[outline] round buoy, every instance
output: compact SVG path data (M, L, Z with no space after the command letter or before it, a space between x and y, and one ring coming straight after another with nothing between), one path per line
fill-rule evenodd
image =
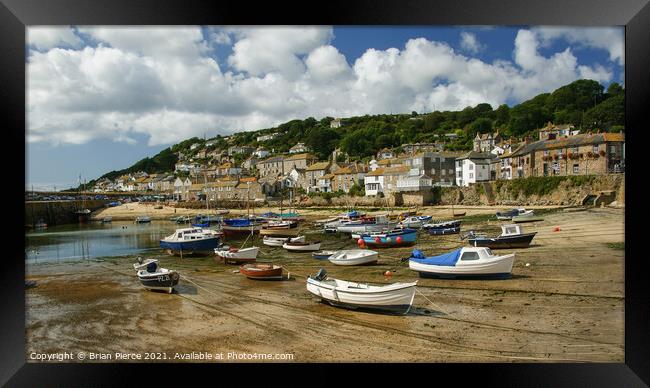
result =
M381 243L381 239L380 237L376 237L375 240L375 241L377 244Z
M558 232L561 231L560 227L555 227L554 230L554 232Z
M403 240L401 236L398 236L396 239L396 241L398 244L402 242L402 240Z
M360 247L361 246L364 244L364 240L361 238L360 237L357 241L357 243Z
M386 271L385 274L385 276L392 276L392 272L390 271Z
M392 241L391 237L386 237L386 241L389 243Z

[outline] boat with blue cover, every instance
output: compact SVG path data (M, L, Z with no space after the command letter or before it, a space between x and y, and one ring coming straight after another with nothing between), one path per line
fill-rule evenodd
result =
M173 254L181 253L186 254L201 252L213 252L215 248L219 246L222 234L214 230L197 227L185 228L178 229L171 235L160 240L160 247L169 250Z
M233 218L229 219L224 219L222 229L226 236L231 235L240 235L252 233L258 233L262 228L262 222L255 219L247 218Z
M415 244L417 236L417 229L404 228L406 229L395 229L391 231L382 233L373 233L360 235L363 240L364 244L370 247L380 248L383 247L391 247L406 246Z
M511 273L515 256L514 254L500 255L494 255L489 248L483 247L465 247L440 255L427 257L424 253L416 249L412 251L411 257L408 258L410 269L417 272L422 276L453 277L478 276L506 276Z

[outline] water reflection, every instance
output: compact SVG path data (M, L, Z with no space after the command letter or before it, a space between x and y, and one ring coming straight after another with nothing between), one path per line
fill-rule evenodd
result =
M159 249L159 240L173 232L179 226L174 223L166 221L154 221L149 224L136 224L126 221L121 222L117 221L108 224L96 223L63 225L51 227L26 234L26 258L28 262L42 262L66 260L86 260L98 257L130 255L153 249Z

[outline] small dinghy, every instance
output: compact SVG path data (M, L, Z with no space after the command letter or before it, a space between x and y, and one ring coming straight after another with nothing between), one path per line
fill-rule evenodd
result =
M311 275L307 280L307 290L325 302L335 306L356 309L370 309L404 314L408 313L413 303L417 282L407 283L397 283L378 286L361 283L356 283L338 279L328 278L326 271L322 267L312 279Z
M455 227L434 228L428 228L426 229L429 234L434 235L458 234L460 231L460 226Z
M135 223L150 223L151 221L151 217L147 216L139 216L135 218Z
M320 250L321 241L317 241L315 242L286 242L281 246L290 251L316 251Z
M486 247L494 249L517 248L528 248L532 240L536 234L536 232L530 233L524 233L520 225L512 224L502 225L502 234L496 237L488 237L484 235L477 235L474 231L470 231L466 237L465 235L462 239L468 238L469 244L476 247Z
M240 249L239 249L226 246L222 247L216 248L214 250L216 255L224 259L224 263L229 263L236 264L256 261L256 258L259 251L259 247L252 247Z
M104 217L101 222L104 223L111 223L112 221L112 217L108 216L110 217Z
M419 250L414 250L409 258L409 268L414 271L418 272L421 276L454 277L477 276L505 276L510 274L513 266L515 254L501 255L494 255L489 248L483 247L464 247L448 253L436 256L427 257Z
M285 242L305 242L305 236L300 236L292 238L286 237L272 237L264 236L263 240L263 244L268 246L281 247L282 247Z
M404 219L397 224L399 227L412 228L420 228L426 223L431 220L432 216L412 216Z
M332 263L338 265L365 265L378 262L378 253L374 251L370 250L362 249L352 249L350 250L343 250L337 251L327 259Z
M513 217L523 215L531 215L533 214L533 210L529 210L527 211L523 208L514 208L512 209L507 211L501 212L496 212L496 218L499 220L511 220Z
M254 263L252 264L246 264L241 266L239 271L244 275L250 279L261 280L282 280L282 275L283 267L269 263Z
M173 287L178 284L180 276L176 271L159 267L157 259L148 259L143 261L142 257L138 257L138 263L133 264L134 268L141 283L146 289L166 291L168 293L172 293Z
M438 221L424 224L423 227L425 229L432 229L451 228L458 227L460 226L462 221L460 220L451 220L449 221Z
M324 250L322 251L312 253L312 257L315 259L320 260L325 260L330 258L330 256L331 256L337 252L337 251Z

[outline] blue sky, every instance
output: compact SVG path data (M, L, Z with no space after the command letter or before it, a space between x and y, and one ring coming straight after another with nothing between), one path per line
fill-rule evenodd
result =
M591 28L511 26L507 27L474 26L440 27L415 26L399 27L320 26L316 27L29 27L27 42L27 187L56 189L76 185L79 174L90 180L112 170L122 169L183 139L265 128L296 118L335 116L340 117L368 114L460 109L483 102L512 105L581 78L595 79L607 87L612 81L624 84L623 27Z

